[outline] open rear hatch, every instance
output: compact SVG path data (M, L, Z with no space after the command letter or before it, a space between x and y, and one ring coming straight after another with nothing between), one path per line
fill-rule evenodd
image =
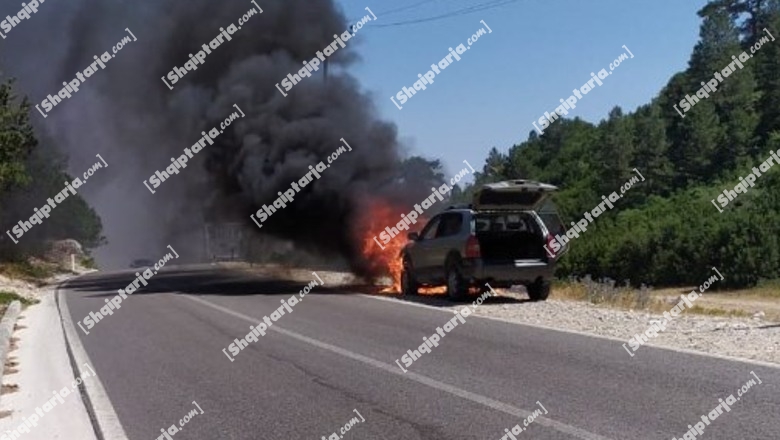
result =
M475 234L479 242L482 258L486 263L507 264L522 262L528 263L533 262L541 262L545 257L544 245L545 241L544 236L538 223L532 214L528 212L508 212L484 211L475 213Z
M545 258L545 252L549 257L557 258L568 250L568 244L554 253L550 248L551 240L557 234L565 234L566 230L550 198L559 189L553 185L527 180L509 180L485 185L474 194L472 207L477 213L475 229L484 258L495 261L518 260L533 260ZM532 219L531 211L538 213L547 230L547 236L543 232L537 222ZM545 244L550 251L545 251Z
M485 185L474 194L472 208L477 211L535 211L538 207L542 206L557 189L555 186L534 181L526 180L510 180Z

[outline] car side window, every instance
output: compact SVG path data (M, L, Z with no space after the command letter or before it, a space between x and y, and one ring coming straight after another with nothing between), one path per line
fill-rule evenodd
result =
M542 220L551 235L566 234L566 229L564 225L561 221L557 213L551 212L553 213L539 213L539 216Z
M438 230L435 238L440 238L457 235L460 231L462 227L463 222L463 218L461 214L457 213L448 213L442 215Z
M420 234L420 238L423 240L428 240L432 239L436 236L436 232L440 223L441 216L437 216L432 219L425 227Z
M558 214L557 206L555 204L552 200L547 200L541 208L537 212L539 216L542 220L549 233L553 235L562 234L566 234L566 227L561 220Z

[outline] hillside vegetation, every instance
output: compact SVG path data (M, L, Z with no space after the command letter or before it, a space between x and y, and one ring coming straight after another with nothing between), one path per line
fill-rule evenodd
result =
M95 248L104 241L100 219L79 194L72 195L56 206L40 224L35 224L15 244L6 232L16 226L19 221L28 221L35 211L47 203L47 199L53 197L65 188L65 181L70 182L74 179L66 173L66 159L57 153L52 143L39 142L30 123L30 106L26 99L14 95L12 80L0 83L0 223L2 230L0 237L0 265L10 262L25 264L30 257L42 256L54 240L75 239L87 250Z
M775 165L720 211L712 204L725 189L733 190L736 184L780 148L780 41L773 42L765 31L780 37L780 0L716 0L698 12L702 19L699 41L693 49L687 70L674 75L651 102L628 114L617 106L597 126L579 119L557 120L541 136L532 130L526 141L510 147L505 154L493 148L476 180L476 185L500 180L524 178L549 182L562 188L555 198L567 227L601 202L601 196L615 192L639 170L647 180L631 188L613 209L600 216L571 246L572 251L563 258L558 275L606 277L639 285L697 285L711 274L711 266L720 269L726 278L721 287L754 286L762 280L778 278L780 267L780 243L778 239L780 200L780 165ZM687 95L693 96L717 71L724 76L716 91L694 105L682 117L675 109ZM724 68L758 42L763 45L735 72L724 72ZM467 200L474 187L467 188L460 198Z

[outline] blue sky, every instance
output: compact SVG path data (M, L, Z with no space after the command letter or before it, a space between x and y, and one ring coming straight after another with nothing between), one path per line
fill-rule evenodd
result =
M443 159L448 176L460 170L464 159L480 170L489 149L495 147L504 153L514 144L525 140L533 127L531 123L555 107L590 78L590 73L605 68L628 47L635 57L623 62L604 83L584 97L569 115L597 123L617 104L627 113L650 101L675 73L685 68L698 37L700 19L696 13L707 1L658 0L643 2L620 0L583 1L579 0L538 1L520 0L497 8L420 24L386 27L376 26L440 15L483 3L489 0L431 0L421 6L397 13L382 15L387 11L418 3L423 0L404 0L388 3L365 0L338 0L348 18L362 17L369 6L379 20L367 24L349 43L363 58L349 70L373 96L382 118L397 123L401 140L409 147L409 154ZM480 38L461 59L437 75L433 84L407 101L399 111L390 99L404 86L411 87L417 77L448 54L448 48L463 43L482 26L483 19L494 32Z

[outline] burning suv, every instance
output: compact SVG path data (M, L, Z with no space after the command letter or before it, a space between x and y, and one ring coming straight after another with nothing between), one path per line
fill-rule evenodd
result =
M506 287L524 284L532 301L546 300L550 291L550 283L558 258L569 249L565 246L551 257L545 250L556 234L565 233L565 229L549 197L558 189L552 185L526 180L512 180L485 185L475 193L472 204L464 207L451 207L433 217L419 233L409 233L409 242L401 252L403 267L401 278L401 290L404 295L416 295L419 287L445 285L448 296L458 302L468 297L470 286L485 289L484 282L494 287Z

